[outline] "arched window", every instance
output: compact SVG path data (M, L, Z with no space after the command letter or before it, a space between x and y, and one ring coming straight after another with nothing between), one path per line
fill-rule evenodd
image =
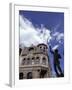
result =
M46 60L45 56L44 58L43 56L43 60Z
M27 58L27 64L30 64L30 58Z
M36 63L35 62L35 57L32 57L32 64Z
M21 71L19 74L19 79L23 79L23 73Z
M26 61L26 59L25 57L22 61L22 65L25 65Z
M39 47L41 52L42 50L43 52L43 47L42 46Z
M40 57L37 56L35 62L35 64L39 64L40 62Z
M42 62L45 66L46 64L46 57L43 57L42 60Z
M27 75L27 79L32 79L32 72L28 72Z
M44 51L46 49L44 46Z
M36 59L39 59L39 57L36 57Z
M43 49L44 53L46 50L45 46Z
M35 48L31 47L30 46L29 51L34 50L34 49Z
M41 49L42 49L41 45L40 48Z
M31 62L30 58L27 58L27 64L31 64Z
M32 57L32 60L36 59L34 58L36 57Z
M43 70L43 68L40 72L40 78L44 78L47 72L47 70Z

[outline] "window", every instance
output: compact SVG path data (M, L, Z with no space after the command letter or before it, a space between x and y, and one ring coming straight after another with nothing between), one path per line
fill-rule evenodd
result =
M36 57L35 64L39 64L40 62L40 58L38 57Z
M35 62L35 57L32 57L32 64L36 63Z
M43 52L44 48L43 50L43 46L40 46L40 52Z
M25 65L26 61L26 58L24 58L22 62L22 65Z
M42 49L41 45L40 48L41 49Z
M43 49L44 53L46 50L45 46Z
M32 61L33 60L36 58L32 57Z
M44 78L47 72L47 70L43 70L43 68L40 73L40 78Z
M46 59L47 58L43 57L42 62L45 66L46 64Z
M44 51L46 49L44 46Z
M27 60L30 60L30 58L27 58Z
M40 47L40 51L43 51L43 47L41 45Z
M36 57L36 59L39 59L39 57Z
M22 59L25 60L27 58Z
M46 50L45 46L43 49Z
M23 79L23 73L21 73L23 72L19 73L19 79Z
M19 50L19 56L21 53L22 49L20 47Z
M30 58L27 58L27 64L30 64Z
M30 46L29 51L34 50L34 49L35 48L31 47Z
M32 72L28 72L27 75L27 79L32 79Z
M32 60L29 58L27 58L27 65L32 64Z

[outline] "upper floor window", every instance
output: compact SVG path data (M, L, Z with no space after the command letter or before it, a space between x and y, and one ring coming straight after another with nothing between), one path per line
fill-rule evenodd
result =
M44 46L44 51L46 49Z
M36 63L35 62L35 57L32 57L32 64Z
M22 61L22 65L25 65L26 61L26 59L25 57Z
M42 62L45 66L46 64L46 59L47 58L43 57Z
M38 57L36 57L35 64L39 64L40 62L40 58Z
M41 45L40 48L41 49L42 49Z
M34 50L34 49L35 48L31 47L30 46L29 51Z
M36 58L32 57L32 61L33 60Z
M36 57L36 59L39 59L39 57Z
M46 51L46 47L44 47L43 49L44 53Z
M31 64L31 62L30 58L27 58L27 64Z

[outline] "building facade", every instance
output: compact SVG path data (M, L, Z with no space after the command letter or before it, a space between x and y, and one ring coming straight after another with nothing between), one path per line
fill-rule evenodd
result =
M20 51L19 59L20 57L19 62L19 79L25 79L40 78L47 78L51 77L51 71L49 59L48 53L48 49L47 45L43 44L38 44L37 46L33 46L29 47L20 48L19 52Z

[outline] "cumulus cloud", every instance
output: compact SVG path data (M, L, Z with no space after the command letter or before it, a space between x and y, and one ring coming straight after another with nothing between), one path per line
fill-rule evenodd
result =
M36 45L40 43L44 43L47 44L47 40L49 42L51 38L50 32L51 31L43 26L41 26L41 28L36 27L38 28L34 27L34 26L32 22L24 17L20 15L20 25L19 23L20 27L20 46L22 43L25 47L26 46Z
M63 42L64 34L56 31L56 30L59 26L59 24L57 25L54 32L52 34L52 31L47 28L42 24L41 23L41 27L37 27L39 26L35 27L32 22L28 19L21 15L20 14L19 22L20 36L20 44L23 48L23 46L28 47L32 45L36 45L42 43L44 43L48 45L49 43L50 45L50 41L53 41L55 39L58 43L58 45L57 43L54 47L53 45L53 50L59 47L59 44L61 44Z

